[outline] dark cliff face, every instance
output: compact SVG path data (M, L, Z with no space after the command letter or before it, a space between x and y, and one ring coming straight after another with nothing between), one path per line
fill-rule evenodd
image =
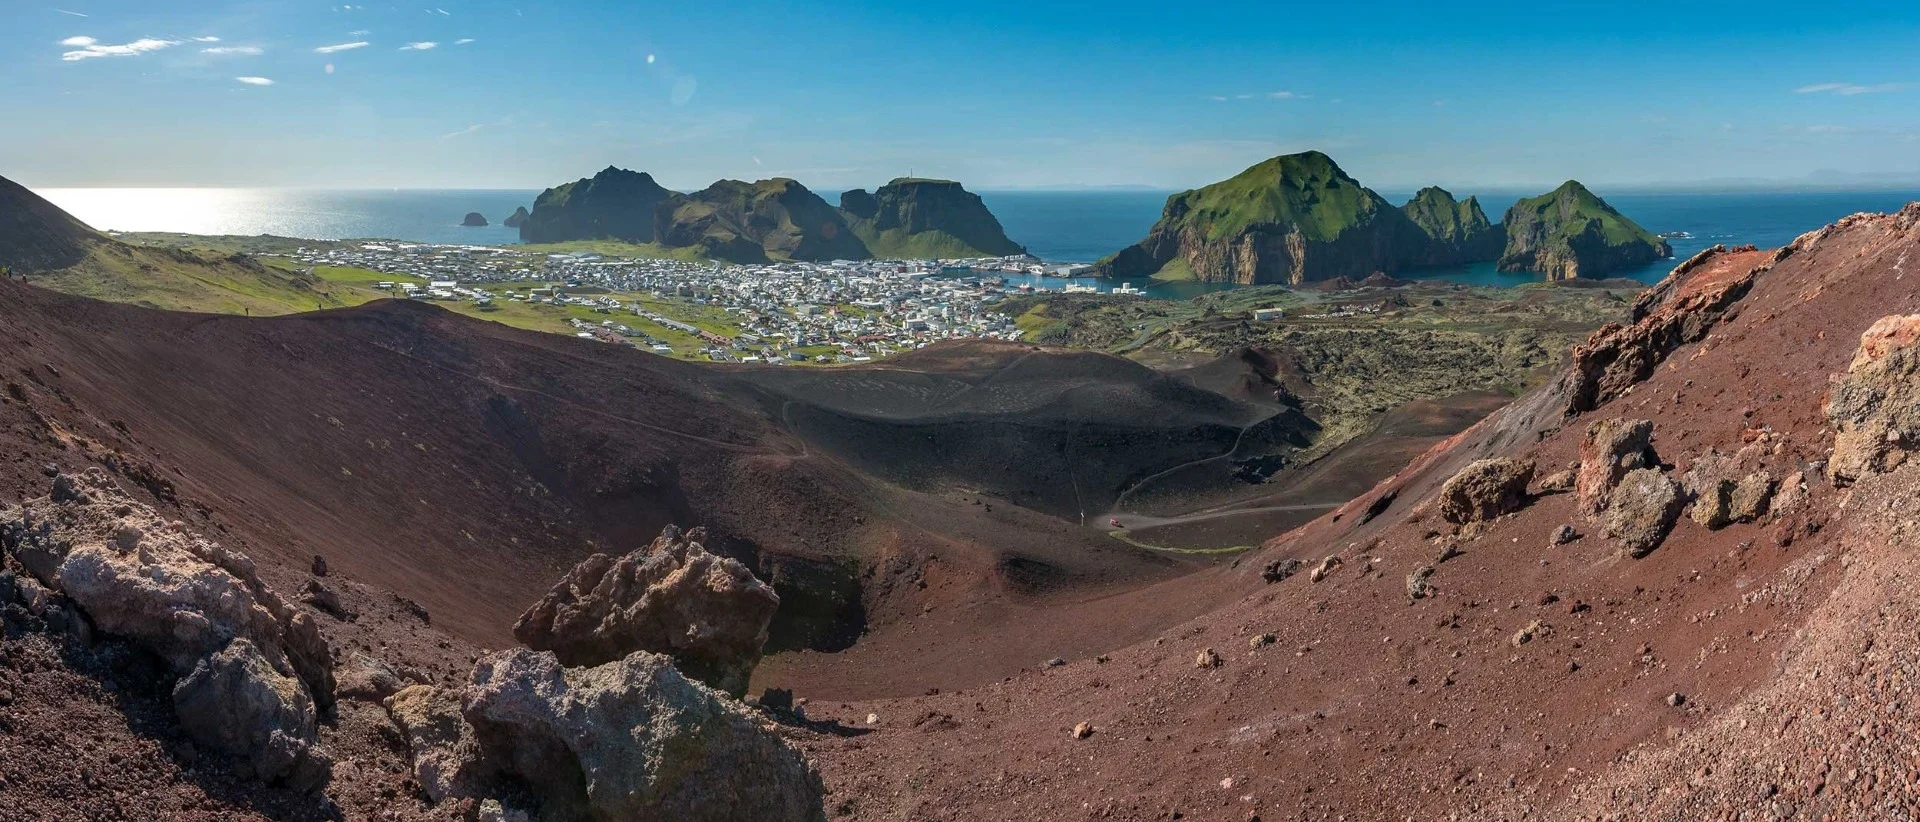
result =
M1446 266L1491 261L1498 258L1505 244L1504 228L1490 222L1474 196L1457 202L1452 194L1437 186L1420 190L1401 210L1422 234L1409 248L1406 263L1415 266Z
M1148 276L1216 282L1297 284L1342 276L1363 277L1376 271L1390 271L1409 265L1415 248L1425 247L1424 232L1402 212L1346 174L1323 152L1309 152L1273 158L1250 168L1231 179L1170 197L1159 220L1144 240L1098 264L1102 276L1129 278Z
M1543 273L1552 280L1599 277L1618 270L1646 265L1671 256L1671 246L1617 211L1576 181L1569 181L1553 191L1537 197L1520 200L1506 213L1503 223L1507 237L1505 249L1497 264L1502 271Z
M677 247L696 247L717 258L740 262L756 262L781 259L824 261L839 259L868 259L872 255L849 228L842 213L794 180L778 178L752 183L724 180L659 209L656 220L655 233L662 244Z
M78 264L87 256L88 245L101 237L96 232L28 189L4 178L0 178L0 265L20 272L33 272L63 269Z
M593 177L549 189L537 198L533 209L520 227L521 240L530 243L544 243L574 240L611 239L636 243L655 241L655 211L662 203L679 196L657 184L650 175L609 167Z
M521 227L528 219L529 213L526 208L523 206L516 209L517 210L503 221L503 225L508 228L517 229Z
M843 193L840 206L850 225L875 256L908 258L1004 256L1022 254L1026 250L1006 236L1001 225L978 195L968 192L956 181L900 178L870 194L859 189Z

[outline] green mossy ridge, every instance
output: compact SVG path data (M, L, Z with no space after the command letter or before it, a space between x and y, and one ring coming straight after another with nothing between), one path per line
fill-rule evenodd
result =
M1357 225L1368 222L1381 212L1392 210L1389 203L1345 173L1329 156L1317 150L1271 158L1225 181L1178 194L1168 200L1163 219L1202 228L1209 241L1232 237L1258 224L1295 227L1307 239L1327 243Z

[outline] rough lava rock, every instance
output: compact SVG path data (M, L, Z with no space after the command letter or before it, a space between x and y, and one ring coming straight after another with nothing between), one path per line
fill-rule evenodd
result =
M1845 375L1837 379L1830 390L1825 412L1836 433L1833 453L1826 470L1836 485L1847 485L1869 476L1896 470L1920 444L1920 315L1887 316L1874 323L1862 336L1860 346Z
M1456 524L1464 524L1492 519L1522 508L1527 500L1527 488L1535 471L1532 462L1503 458L1491 458L1476 461L1464 467L1446 482L1439 491L1440 512L1447 521Z
M494 769L485 762L472 728L462 716L462 690L414 684L401 690L386 699L384 704L390 716L403 732L412 756L415 775L423 793L436 803L452 798L471 798L485 796L493 782Z
M165 660L180 680L173 694L185 729L198 743L246 761L262 779L282 779L307 790L326 782L327 758L317 748L315 712L333 705L335 686L331 652L310 615L294 608L260 581L251 560L163 519L119 489L103 471L94 468L79 476L55 475L51 494L0 514L0 547L50 590L70 599L98 630L131 641Z
M484 658L477 664L463 710L483 751L542 797L541 819L726 821L735 820L824 821L823 785L809 762L741 704L682 676L667 656L641 652L593 668L563 668L554 654L520 649Z
M1588 425L1580 450L1580 466L1575 477L1576 500L1581 510L1591 517L1606 509L1613 489L1627 473L1653 464L1650 443L1654 424L1649 420L1603 419Z
M735 696L743 695L768 636L768 626L780 602L778 595L738 561L708 553L702 545L705 529L696 528L684 534L669 525L649 547L618 558L596 553L581 563L515 623L514 635L532 649L552 651L564 665L588 667L618 660L637 650L669 654L685 674Z
M1622 552L1631 558L1641 558L1652 552L1666 537L1678 518L1684 503L1680 488L1670 477L1654 468L1641 468L1627 473L1613 492L1604 520L1606 536L1619 541Z

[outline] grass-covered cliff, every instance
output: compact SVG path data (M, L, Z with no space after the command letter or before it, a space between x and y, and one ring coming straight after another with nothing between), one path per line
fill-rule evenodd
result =
M1569 180L1553 191L1537 197L1520 200L1506 213L1503 223L1507 236L1507 245L1497 264L1501 270L1544 273L1550 280L1601 276L1612 271L1643 265L1671 256L1669 244L1620 213L1578 182Z
M900 177L872 193L857 188L842 194L840 211L874 257L904 259L965 258L1024 254L1024 248L1007 237L1000 223L980 198L955 181Z

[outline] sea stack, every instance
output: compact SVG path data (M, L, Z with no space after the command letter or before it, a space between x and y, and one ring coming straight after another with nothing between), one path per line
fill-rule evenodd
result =
M469 212L462 221L462 227L485 227L489 225L488 221L480 212Z
M503 221L504 226L511 229L519 229L527 220L530 215L527 209L523 205Z
M1505 215L1506 248L1497 263L1500 271L1543 273L1551 280L1599 277L1618 270L1645 265L1672 256L1670 245L1621 214L1578 182L1570 180L1547 194L1518 201Z

